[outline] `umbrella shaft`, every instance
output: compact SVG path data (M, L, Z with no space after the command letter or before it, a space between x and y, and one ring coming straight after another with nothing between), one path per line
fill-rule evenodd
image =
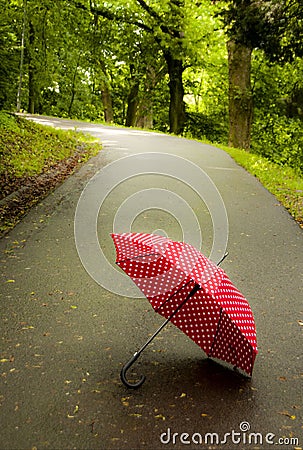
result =
M194 287L191 291L187 296L176 309L156 331L147 341L141 348L133 355L138 357L144 350L149 344L161 331L171 320L178 312L183 306L200 288L201 287L197 284L196 283Z

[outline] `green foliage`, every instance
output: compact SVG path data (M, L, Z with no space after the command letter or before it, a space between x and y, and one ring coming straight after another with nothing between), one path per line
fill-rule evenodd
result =
M291 119L277 114L277 113L269 113L260 115L255 121L253 129L252 149L254 153L264 156L270 160L279 164L293 167L303 174L303 131L302 122L298 119Z
M19 32L19 28L21 21L22 14L20 14L17 6L11 4L5 0L0 0L1 20L0 47L0 109L10 109L15 108L18 77L17 77L20 61L18 48L20 36Z
M226 139L228 128L226 117L221 117L213 115L208 115L201 112L200 113L194 112L187 112L187 118L185 128L185 136L203 140L204 139L214 142L226 143Z
M282 66L278 64L268 64L266 60L261 52L256 52L253 61L253 78L255 111L254 118L254 123L252 131L252 151L267 158L276 163L290 166L303 173L303 130L302 123L303 99L300 93L303 87L302 81L303 71L303 60L297 59L292 63L287 63Z
M0 111L0 128L9 132L17 132L19 131L19 127L17 123L16 119L14 115L8 112L2 111ZM0 152L2 152L4 148L0 148Z
M219 13L222 19L229 38L234 40L252 49L262 49L272 61L291 61L297 56L302 57L303 53L302 41L303 35L303 15L302 0L296 0L220 0L223 6Z

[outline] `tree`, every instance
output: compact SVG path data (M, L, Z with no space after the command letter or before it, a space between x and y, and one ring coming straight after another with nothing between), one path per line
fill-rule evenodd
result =
M10 109L14 109L16 104L18 81L18 76L20 73L20 59L22 20L22 8L17 3L13 4L5 0L0 0L1 16L0 50L0 108Z
M23 19L21 35L21 45L20 60L19 81L18 87L17 96L16 106L17 112L20 112L21 106L21 96L22 90L23 74L24 58L25 36L26 25L27 17L27 0L23 0Z
M250 140L252 120L252 96L250 75L251 71L251 54L254 49L262 49L271 61L291 61L296 55L303 56L303 50L301 45L303 34L303 10L300 0L236 0L226 1L222 0L218 3L224 3L221 13L229 41L228 45L229 63L229 108L230 118L229 145L246 149L250 149Z
M121 1L115 10L109 6L102 6L91 1L90 6L93 13L114 21L122 23L128 23L152 35L160 47L166 62L169 79L170 100L169 113L170 132L177 134L182 133L185 121L185 112L183 80L182 78L184 69L183 25L185 4L184 0L168 0L159 8L156 4L152 6L143 0L137 0L132 7L139 6L140 16L138 14L138 8L131 11L126 6L121 9ZM132 88L136 90L136 84Z
M227 42L229 69L229 133L228 144L232 147L250 149L250 140L253 115L253 105L251 83L251 59L252 49L249 47L236 42L233 39Z

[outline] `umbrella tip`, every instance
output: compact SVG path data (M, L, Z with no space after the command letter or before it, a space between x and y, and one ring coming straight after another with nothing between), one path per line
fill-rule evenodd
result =
M228 250L219 261L217 264L218 267L225 259L229 254Z

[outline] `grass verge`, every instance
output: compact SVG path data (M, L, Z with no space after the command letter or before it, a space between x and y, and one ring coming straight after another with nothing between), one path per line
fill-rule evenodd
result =
M82 162L88 159L97 149L92 137L73 131L63 131L35 123L13 115L8 113L0 112L0 175L6 174L8 177L21 178L40 174L46 171L56 163L72 156L81 146L85 146L86 150L81 157Z
M41 125L6 112L0 111L0 236L4 234L18 223L30 208L36 204L47 195L85 162L100 151L100 144L96 143L93 137L73 131L64 131Z
M270 192L275 195L280 202L289 212L303 229L303 178L299 175L297 171L289 167L276 164L258 155L241 150L220 145L221 148L231 155L232 158L240 165L253 175L257 177L264 187Z

